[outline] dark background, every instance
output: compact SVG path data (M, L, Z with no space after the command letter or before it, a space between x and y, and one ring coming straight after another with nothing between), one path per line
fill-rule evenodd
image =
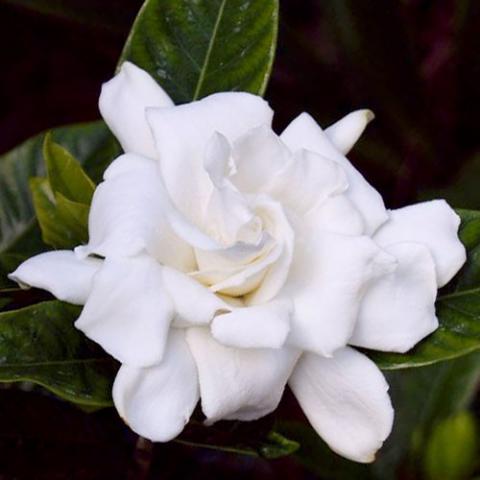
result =
M369 107L377 116L350 158L384 196L388 205L394 207L439 194L450 200L455 207L480 208L480 143L479 126L480 88L480 2L473 0L281 0L282 11L278 53L267 97L276 112L276 128L281 129L300 112L306 109L325 127L353 109ZM98 118L97 101L101 83L111 77L130 26L142 1L138 0L3 0L0 6L0 154L33 135L51 127ZM140 442L121 423L113 410L88 414L39 392L5 389L0 396L0 479L47 479L201 478L313 478L291 458L270 462L175 444L154 446ZM287 401L282 408L294 416L295 403Z

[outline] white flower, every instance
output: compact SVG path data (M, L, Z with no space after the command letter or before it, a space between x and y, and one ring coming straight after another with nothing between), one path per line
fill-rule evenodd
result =
M465 262L465 251L457 236L459 216L441 199L387 212L380 196L345 157L373 115L368 111L355 111L324 131L308 114L300 114L279 137L271 130L272 110L262 98L246 93L221 93L177 107L147 73L127 62L116 77L104 85L100 99L101 114L126 151L107 168L94 196L89 219L89 243L74 250L50 252L28 259L10 277L22 285L44 288L63 301L85 305L76 326L122 363L112 394L118 411L135 432L155 441L169 441L182 431L200 397L207 424L222 419L254 420L276 409L287 381L315 430L339 454L360 462L370 462L392 428L393 412L384 377L372 361L348 345L404 353L438 327L434 306L437 288L446 284Z

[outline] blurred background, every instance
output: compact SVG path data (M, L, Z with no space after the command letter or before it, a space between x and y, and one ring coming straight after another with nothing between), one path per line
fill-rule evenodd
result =
M281 20L278 52L267 96L276 113L275 125L278 131L303 110L310 112L324 127L356 108L371 108L377 116L350 157L392 207L440 195L457 207L480 209L480 32L480 1L474 0L281 0ZM404 406L398 411L395 431L373 467L357 467L329 453L310 431L299 432L303 420L293 400L287 395L277 416L282 419L284 432L306 439L298 455L273 461L174 444L153 446L138 439L125 428L112 409L89 414L55 399L38 390L3 389L0 393L0 479L69 479L246 478L403 479L472 479L480 470L477 435L478 403L476 396L480 357L475 354L453 362L389 375L394 401ZM99 118L97 101L101 84L110 78L132 22L142 2L138 0L2 0L0 8L0 155L35 134L52 127ZM233 426L219 426L219 435L228 436Z

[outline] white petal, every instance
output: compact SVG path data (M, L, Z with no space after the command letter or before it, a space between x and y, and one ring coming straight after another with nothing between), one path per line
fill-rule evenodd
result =
M188 346L185 341L183 331L173 328L169 336L164 358L160 364L147 368L137 368L123 364L116 377L113 388L113 400L120 415L129 426L138 434L153 441L166 442L174 438L181 432L188 421L199 399L198 379L195 365Z
M352 112L333 124L325 130L325 133L333 144L342 154L346 155L351 150L362 134L366 127L375 117L372 111L367 109Z
M168 217L172 209L165 192L154 161L137 155L125 154L114 161L105 173L105 181L98 186L93 197L89 218L89 244L76 250L79 254L87 255L92 253L102 256L133 256L145 251L161 262L184 271L191 270L195 264L194 254L191 247L174 233Z
M328 232L316 231L304 236L297 241L294 257L287 283L282 294L294 301L295 311L291 326L289 343L299 348L312 351L325 356L331 356L335 350L346 345L352 333L363 296L368 285L376 278L394 269L396 265L395 259L377 247L369 237L345 236Z
M239 190L246 193L257 192L278 172L285 166L291 156L291 152L271 129L267 124L251 130L236 140L233 147L233 155L237 172L233 175L232 180Z
M288 274L288 270L292 256L294 237L293 231L289 224L281 205L264 195L257 195L251 199L250 206L256 215L252 224L252 229L250 235L250 242L238 241L230 247L207 251L200 249L195 250L198 266L198 271L192 272L191 276L209 286L212 291L227 295L248 295L247 300L248 304L263 303L274 297L283 285ZM245 231L241 232L246 235Z
M211 326L211 331L214 338L224 345L233 347L244 348L279 348L285 343L289 330L290 319L293 308L291 301L281 300L276 300L262 305L236 309L229 313L223 314L216 316Z
M201 325L208 325L217 313L231 310L228 305L216 295L195 280L184 274L168 267L163 267L163 276L166 288L173 302L175 314L174 325L178 327Z
M116 76L111 80L103 85L99 101L99 108L102 116L109 127L121 144L124 151L138 154L153 158L157 156L151 132L145 117L145 108L150 107L165 107L172 106L173 102L165 92L148 73L129 62L125 62Z
M451 280L465 262L466 258L465 248L458 237L458 230L460 223L460 219L453 209L443 200L434 200L390 211L390 220L376 233L374 240L382 246L391 245L398 242L418 242L427 246L435 261L438 287L442 287Z
M299 214L303 214L318 204L323 204L328 198L343 192L348 189L348 182L344 169L337 163L311 151L302 149L297 151L293 158L286 164L284 169L274 176L266 186L265 191L283 204L293 209Z
M260 242L253 244L238 242L230 247L213 251L195 250L199 270L189 274L194 278L209 286L211 291L234 296L243 295L257 288L266 273L266 269L281 256L281 247L277 246L269 234L265 231Z
M248 204L247 200L230 181L228 177L234 167L231 161L231 150L228 141L223 135L216 133L208 143L204 162L206 170L213 184L213 187L206 205L203 217L200 223L204 231L223 245L232 245L237 241L250 238L249 231L254 229L253 236L255 237L254 215Z
M131 186L129 192L132 196L132 203L139 206L139 211L128 210L131 206L126 202L126 213L122 213L122 209L125 205L121 204L117 207L118 215L124 217L121 222L109 222L115 224L120 223L128 232L128 227L132 227L133 231L137 230L146 231L146 237L152 237L151 230L156 230L152 250L155 257L167 264L178 263L177 268L184 269L179 266L182 261L186 261L185 271L192 269L193 255L190 245L205 249L218 249L222 247L194 224L190 223L174 206L166 190L156 162L147 158L132 154L127 154L119 157L110 165L104 173L105 181L121 179L125 183L129 182ZM135 254L139 251L138 242L144 249L145 239L126 242L127 252L120 250L120 254ZM115 201L122 200L120 189L116 191L113 183L111 195ZM161 215L155 215L148 220L148 212L156 208L161 204ZM106 204L113 208L116 202L107 202L110 196L106 194L107 199ZM140 226L130 225L130 222L134 222L140 219ZM180 261L173 260L180 254ZM140 184L142 188L135 186ZM148 211L142 212L142 208ZM185 240L186 244L180 240ZM161 240L165 237L165 241Z
M221 133L231 142L250 129L260 125L270 125L273 113L267 103L259 97L247 93L235 92L227 92L214 94L195 102L170 108L152 109L147 110L147 119L152 129L159 154L162 175L166 186L176 206L191 220L200 218L205 203L208 199L212 186L203 164L207 143L215 132Z
M154 259L145 256L141 257L118 259L107 258L94 279L91 293L80 316L74 325L81 330L90 338L101 345L109 353L121 362L140 367L154 365L162 359L169 326L173 316L172 302L165 290L162 273L162 268Z
M367 234L371 234L382 224L387 220L387 213L381 196L364 178L358 171L333 145L325 133L318 125L310 115L303 113L292 121L282 134L281 138L289 147L292 151L296 151L300 149L307 149L315 152L340 164L346 170L349 186L346 194L360 212L363 217Z
M243 296L247 299L249 294L255 295L264 285L266 276L269 268L277 262L282 253L282 247L276 246L269 251L266 255L245 266L241 266L235 270L231 270L225 278L209 287L211 291L216 292L220 294L234 296L234 297Z
M347 347L336 352L333 358L327 359L314 354L304 354L299 361L290 379L289 384L309 421L325 442L337 453L351 460L364 463L371 462L375 459L375 454L391 431L394 413L388 394L388 386L382 374L373 362L359 352Z
M12 273L8 275L9 279L16 282L23 288L33 287L47 290L60 300L74 304L83 305L86 301L91 289L93 277L103 263L99 259L77 259L72 251L59 250L43 253L30 258L24 262Z
M327 199L324 203L317 206L309 212L303 218L303 222L311 228L317 228L336 233L347 235L362 235L366 232L362 216L351 200L345 195L336 195Z
M299 355L298 351L290 349L237 349L223 346L213 339L208 329L202 328L187 329L187 341L196 363L198 370L203 414L207 417L206 423L210 424L222 419L231 420L255 420L273 411L277 406L281 398L284 388Z
M200 270L194 273L196 278L210 285L210 290L227 295L246 295L245 299L248 304L258 304L267 302L276 295L283 286L288 275L289 268L293 254L294 233L285 214L281 205L264 195L256 195L251 205L264 228L262 240L256 244L246 244L239 242L230 248L213 252L203 252L196 249L196 255Z
M404 353L410 349L423 338L434 331L438 326L438 321L435 315L435 302L437 291L435 272L435 265L427 247L414 243L398 243L384 249L398 260L398 266L395 271L378 279L370 286L365 295L361 306L359 316L350 344L371 349Z
M225 180L231 175L235 168L234 162L231 153L231 147L227 138L219 132L215 132L207 142L204 161L204 167L207 172L208 173L213 184L218 187L223 185Z

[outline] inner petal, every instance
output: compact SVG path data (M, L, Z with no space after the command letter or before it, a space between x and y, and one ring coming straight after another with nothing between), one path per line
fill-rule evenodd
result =
M282 287L285 281L291 260L294 234L281 205L264 195L260 196L255 195L248 198L255 213L263 228L260 241L253 243L239 241L234 245L223 250L207 251L196 249L195 253L199 270L189 273L193 278L207 286L214 292L235 297L244 296L244 300L249 304L262 303L272 298Z
M246 198L231 182L228 178L235 172L235 166L232 156L230 144L225 136L216 131L209 141L205 153L204 166L212 184L212 188L205 206L200 227L216 241L225 246L230 246L239 241L243 241L247 243L258 243L261 235L261 224L250 207Z

